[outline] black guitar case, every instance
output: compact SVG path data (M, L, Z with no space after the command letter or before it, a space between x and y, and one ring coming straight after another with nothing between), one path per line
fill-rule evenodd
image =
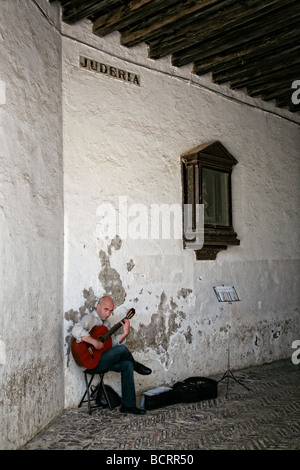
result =
M189 403L216 398L218 395L218 382L212 379L203 377L190 377L182 382L178 382L173 385L172 389L155 395L144 395L143 405L146 410L150 410L170 405L181 403Z

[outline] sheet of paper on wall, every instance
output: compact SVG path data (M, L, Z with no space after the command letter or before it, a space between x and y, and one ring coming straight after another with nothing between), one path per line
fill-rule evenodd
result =
M214 290L218 300L221 302L233 302L238 301L240 300L237 293L235 288L232 286L217 286L213 288L215 289Z

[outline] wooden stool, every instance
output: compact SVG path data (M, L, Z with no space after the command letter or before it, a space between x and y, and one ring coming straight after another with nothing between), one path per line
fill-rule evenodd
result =
M84 372L85 382L86 386L86 390L78 406L81 407L83 403L88 403L88 411L91 416L92 412L92 409L104 406L100 404L92 405L92 402L96 402L98 395L102 394L110 410L112 409L110 402L105 389L104 380L104 376L107 371L100 373L92 373L87 368ZM92 397L91 394L90 388L95 375L100 375L100 380L99 387L95 396L96 397ZM91 375L91 377L88 381L88 375ZM84 398L87 396L87 399Z

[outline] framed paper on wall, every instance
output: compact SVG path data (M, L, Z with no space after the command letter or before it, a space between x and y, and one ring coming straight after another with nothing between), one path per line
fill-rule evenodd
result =
M216 295L219 302L233 302L240 301L240 300L237 293L235 288L232 286L215 286L214 289Z

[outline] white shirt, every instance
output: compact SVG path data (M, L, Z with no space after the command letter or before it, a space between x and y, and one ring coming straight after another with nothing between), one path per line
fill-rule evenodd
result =
M73 326L72 330L72 334L75 339L78 343L82 341L82 336L90 336L90 332L93 327L103 325L109 330L111 329L110 322L107 320L103 322L100 318L95 310L90 313L85 315L80 321ZM112 335L112 348L120 344L124 344L127 340L125 339L121 342L123 343L119 343L119 339L121 335L121 333L117 335Z

